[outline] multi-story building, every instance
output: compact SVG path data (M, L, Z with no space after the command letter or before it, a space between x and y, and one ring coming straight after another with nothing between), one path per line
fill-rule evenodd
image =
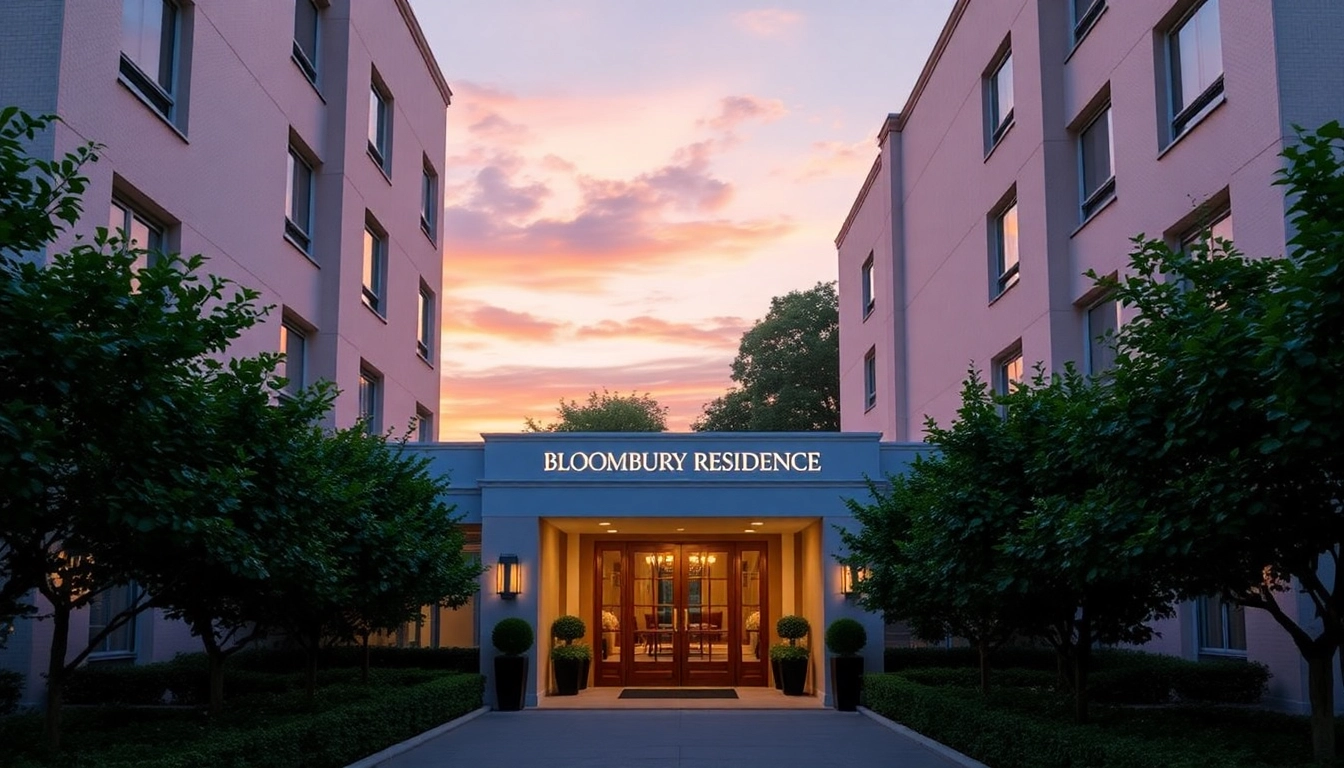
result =
M88 141L102 145L99 161L83 169L89 179L82 220L53 247L58 250L104 226L123 230L142 247L207 256L206 270L257 290L274 311L233 345L231 355L283 351L291 387L329 379L341 389L331 420L345 426L363 416L378 430L413 428L419 441L434 440L439 399L439 291L442 279L441 206L447 106L452 95L407 0L298 0L269 3L67 0L0 4L0 103L62 118L54 130L40 137L33 152L55 158ZM181 625L164 622L152 611L106 641L95 659L159 660L198 645ZM24 621L0 656L0 663L39 681L50 623ZM77 616L72 636L96 627L104 605Z
M959 386L973 365L1001 392L1038 362L1055 371L1071 360L1090 373L1108 366L1108 350L1096 339L1123 320L1119 309L1084 273L1113 274L1124 268L1134 234L1162 237L1175 247L1209 228L1248 254L1282 255L1288 230L1283 189L1273 184L1281 150L1297 126L1317 126L1344 115L1344 5L1326 0L1243 2L1236 0L958 0L902 112L888 115L878 135L879 154L836 240L839 262L842 429L879 432L890 441L920 440L926 415L949 424L959 403ZM1270 700L1291 710L1306 707L1305 676L1291 639L1270 618L1209 600L1182 606L1178 619L1165 623L1151 649L1190 657L1233 656L1262 660L1273 669ZM1310 605L1297 604L1298 615L1311 616Z

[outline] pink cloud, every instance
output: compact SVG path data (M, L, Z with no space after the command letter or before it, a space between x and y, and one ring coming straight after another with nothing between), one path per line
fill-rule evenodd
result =
M468 126L468 130L477 137L493 142L517 145L527 142L531 137L530 131L523 125L509 121L497 112L492 112L483 116Z
M604 320L595 324L579 327L575 334L581 338L603 338L626 337L680 343L689 343L736 349L742 333L750 326L749 322L740 317L720 317L710 318L707 325L676 323L645 315L622 321Z
M738 27L755 36L766 38L776 38L781 37L791 32L803 22L804 16L798 12L780 9L756 9L735 14L734 21Z
M701 124L706 125L716 130L731 131L741 124L751 120L759 120L763 122L770 122L785 116L788 112L783 102L777 99L767 99L746 95L723 97L719 103L719 113L713 118L701 121Z
M503 217L524 217L536 213L550 194L550 189L544 184L537 182L521 185L512 184L511 173L505 166L489 165L477 171L474 192L467 206L472 209Z
M806 180L835 175L855 176L864 174L878 152L871 139L863 139L855 142L829 141L813 142L811 151L800 168L795 169L793 175L797 180Z
M550 341L567 324L543 319L529 313L514 311L490 305L455 302L443 313L444 332L455 333L467 332L482 334L513 341Z

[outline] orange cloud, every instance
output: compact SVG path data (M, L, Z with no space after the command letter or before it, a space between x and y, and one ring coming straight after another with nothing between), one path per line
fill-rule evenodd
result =
M841 175L851 177L864 174L878 152L871 138L850 143L839 141L821 141L812 143L812 150L801 169L794 175L795 179L803 181L824 177Z
M443 328L444 332L481 334L512 341L551 341L566 324L539 318L529 313L512 311L504 308L481 304L470 304L458 301L446 308L443 317ZM455 340L454 346L459 346Z
M766 99L748 95L723 97L719 103L719 112L716 117L700 121L700 123L716 130L731 131L739 125L750 120L759 120L763 122L770 122L785 116L788 112L783 102L777 99Z
M736 25L753 36L765 38L778 38L789 34L803 22L804 17L801 13L780 9L756 9L735 14L733 18Z
M626 337L680 343L699 344L736 349L742 333L749 327L749 322L739 317L712 317L708 326L672 322L645 315L622 321L604 320L595 324L579 327L575 334L581 338L609 338Z

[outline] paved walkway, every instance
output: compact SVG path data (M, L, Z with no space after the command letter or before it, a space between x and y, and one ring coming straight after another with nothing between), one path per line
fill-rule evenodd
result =
M379 764L381 768L440 768L498 766L519 768L776 768L787 765L803 768L851 768L865 766L888 768L956 768L956 764L863 715L829 710L527 710L513 713L489 712L408 752Z

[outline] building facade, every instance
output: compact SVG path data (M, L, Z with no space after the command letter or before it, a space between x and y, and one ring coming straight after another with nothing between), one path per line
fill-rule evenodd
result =
M98 161L82 169L89 179L82 220L54 245L55 251L93 237L98 226L120 231L142 248L207 256L205 270L259 291L271 315L236 341L230 354L286 353L285 374L294 388L328 379L340 389L331 420L342 427L365 417L378 431L412 429L419 440L434 440L439 402L439 294L442 281L441 208L447 108L452 95L406 0L297 0L275 3L67 0L0 4L0 103L62 118L53 131L39 137L33 153L52 159L90 141L101 145ZM181 624L164 622L153 610L107 641L94 660L161 660L200 646ZM0 654L0 665L25 672L29 681L40 681L50 622L23 621ZM75 618L72 637L98 625L99 605Z
M1208 230L1249 254L1282 255L1288 235L1283 189L1273 185L1282 149L1298 125L1312 128L1344 114L1344 6L1325 0L1250 2L1207 0L958 0L903 110L886 118L878 135L879 153L836 239L839 266L842 429L877 432L890 441L920 440L926 416L949 424L969 367L977 368L998 392L1039 364L1054 371L1071 361L1090 374L1109 366L1109 352L1097 338L1126 319L1086 274L1113 275L1125 267L1133 236L1142 233L1178 246ZM1183 607L1149 649L1193 658L1221 656L1257 659L1272 667L1270 702L1291 710L1306 709L1305 673L1290 638L1262 611L1242 612L1212 598ZM1311 607L1291 592L1282 598L1293 615L1311 616Z

